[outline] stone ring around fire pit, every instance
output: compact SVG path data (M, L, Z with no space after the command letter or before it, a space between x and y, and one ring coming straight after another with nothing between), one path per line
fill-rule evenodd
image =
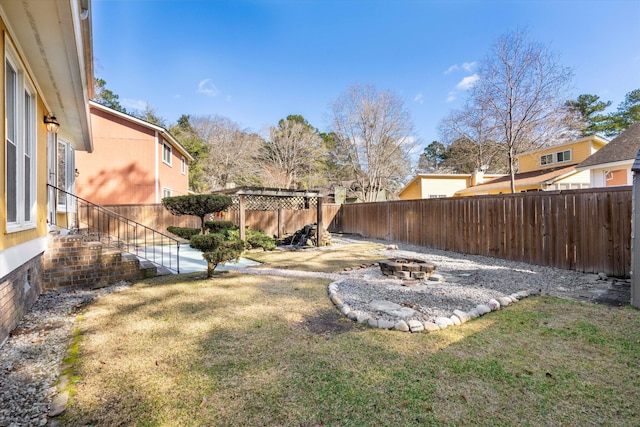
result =
M382 274L388 276L392 276L403 279L405 285L409 286L418 284L418 280L429 279L434 273L436 269L436 266L423 260L415 259L395 258L378 261ZM435 281L439 280L439 277L434 277Z

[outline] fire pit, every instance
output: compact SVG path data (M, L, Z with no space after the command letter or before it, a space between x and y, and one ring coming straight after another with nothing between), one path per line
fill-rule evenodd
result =
M387 276L394 276L407 281L415 281L427 279L435 272L436 266L425 261L417 259L393 258L379 261L379 265L382 273Z

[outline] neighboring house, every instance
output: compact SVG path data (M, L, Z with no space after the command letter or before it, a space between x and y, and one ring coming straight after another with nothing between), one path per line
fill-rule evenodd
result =
M578 140L517 155L519 170L515 175L515 192L564 190L590 187L590 177L588 171L578 171L575 166L607 145L607 140L597 136L589 136ZM507 175L486 183L469 187L456 192L457 196L496 194L505 194L511 192L511 178Z
M600 150L576 166L576 169L580 171L587 171L590 175L590 183L591 187L603 187L632 185L632 173L631 168L636 158L637 153L640 148L640 121L631 126L615 138Z
M49 183L73 192L74 180L74 152L93 150L88 105L93 83L90 0L1 0L0 5L0 22L2 50L4 54L2 65L3 86L1 107L3 119L0 124L4 140L0 158L0 345L37 298L42 289L42 255L46 248L46 236L67 205L68 200L47 187ZM46 126L45 121L51 122L51 127Z
M451 197L457 192L472 186L481 184L505 176L504 174L486 174L482 172L478 172L471 174L419 174L408 183L399 193L399 199L405 200Z
M341 181L332 187L322 191L327 195L329 199L333 199L333 203L338 204L363 203L364 201L361 197L361 192L357 190L359 187L357 181ZM376 194L375 201L380 202L387 201L387 191L383 189Z
M149 204L160 203L163 197L184 195L188 194L188 165L193 159L182 145L164 128L115 110L94 102L89 102L94 149L92 154L78 152L76 162L76 195L98 205L129 204Z

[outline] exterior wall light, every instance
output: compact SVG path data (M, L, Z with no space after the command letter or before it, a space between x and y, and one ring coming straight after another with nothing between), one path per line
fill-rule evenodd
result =
M58 121L54 115L52 114L48 114L48 115L44 117L44 122L46 126L48 132L55 134L58 132L60 125Z

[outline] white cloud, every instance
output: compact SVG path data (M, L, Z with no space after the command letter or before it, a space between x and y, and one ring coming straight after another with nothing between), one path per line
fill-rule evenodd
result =
M120 104L127 110L143 111L147 109L148 103L147 101L133 99L123 98L124 99L120 100Z
M416 102L422 105L423 103L424 105L424 97L422 93L418 93L414 98L414 102Z
M214 97L218 95L220 91L218 89L215 85L211 80L207 78L199 82L197 92L209 96Z
M231 102L232 98L231 95L227 95L225 99L226 99L227 102Z
M457 88L461 90L467 90L471 88L479 79L479 75L477 74L473 74L473 75L465 77L456 85Z
M462 70L469 72L475 67L477 63L476 61L471 61L473 62L465 62L461 65L455 64L449 67L444 73L445 74L449 74L453 72L453 71Z
M456 92L454 91L450 91L447 96L447 102L453 102L456 98Z
M450 74L450 73L459 69L461 68L457 65L455 64L451 66L443 73L446 74Z

